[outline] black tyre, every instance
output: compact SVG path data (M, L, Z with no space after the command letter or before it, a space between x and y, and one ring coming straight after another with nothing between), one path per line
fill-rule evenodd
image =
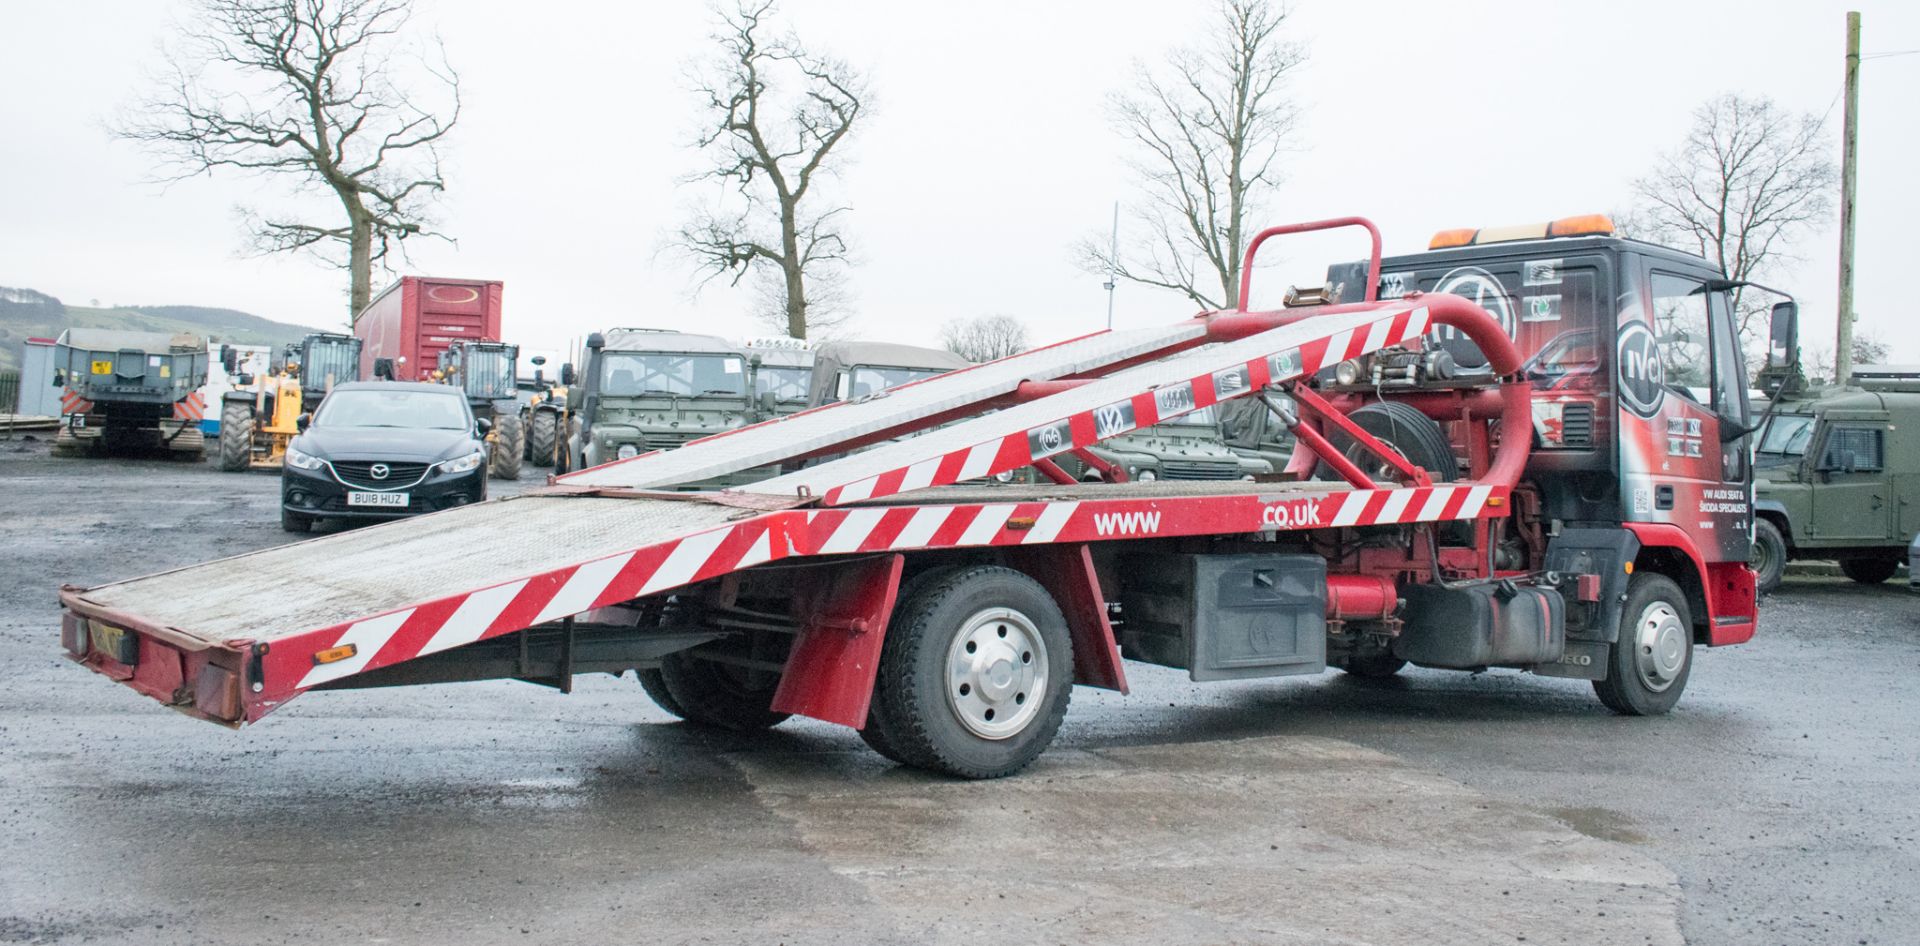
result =
M1781 584L1788 555L1787 547L1781 532L1770 520L1756 518L1750 564L1756 573L1758 593L1763 595L1773 593Z
M283 509L281 513L281 526L284 531L292 533L308 533L314 521L312 517Z
M1359 677L1373 679L1381 679L1394 676L1406 666L1406 661L1395 657L1386 652L1376 652L1348 657L1339 667L1343 672Z
M1609 709L1624 715L1646 716L1666 714L1678 701L1690 677L1693 629L1689 605L1679 586L1667 577L1649 572L1633 575L1622 611L1618 639L1612 648L1607 678L1592 682L1598 697Z
M643 669L636 671L639 684L651 700L663 710L680 719L687 719L686 711L668 689L662 671L658 669Z
M1459 463L1441 425L1405 403L1383 401L1362 406L1349 414L1349 418L1363 430L1399 451L1411 464L1427 471L1436 483L1457 480L1460 475ZM1328 431L1334 445L1343 446L1346 457L1378 480L1392 480L1391 468L1369 451L1337 431ZM1321 480L1339 480L1339 475L1323 461L1316 469L1315 478Z
M228 472L244 472L250 468L254 430L254 417L251 403L236 401L222 401L218 464L220 470Z
M1881 583L1892 577L1897 571L1899 564L1898 560L1893 558L1856 558L1839 561L1840 569L1848 578L1858 583L1871 585Z
M536 467L544 468L553 467L556 462L556 444L558 439L559 425L557 415L549 411L538 411L532 414L527 427L528 459Z
M1054 739L1069 704L1073 682L1073 656L1068 628L1058 606L1039 584L1017 570L977 564L955 569L919 586L896 609L881 656L874 698L880 709L869 718L883 744L907 764L965 778L994 778L1014 774L1032 762Z
M522 432L521 419L518 414L502 414L495 417L489 454L489 474L496 479L517 479L522 461Z
M882 702L876 695L870 702L867 722L859 731L862 740L878 754L896 763L910 764L887 738L890 722L882 722L880 718L885 712ZM938 580L963 566L937 566L919 571L904 580L897 593L896 601L904 602L914 597L930 582Z
M671 654L663 660L660 675L666 692L679 711L675 714L690 722L735 731L752 731L772 727L787 719L789 714L773 712L770 707L778 682L777 675L698 658L686 652ZM675 710L663 704L662 709Z

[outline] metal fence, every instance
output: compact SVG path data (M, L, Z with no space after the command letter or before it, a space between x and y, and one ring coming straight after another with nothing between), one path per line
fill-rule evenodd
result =
M0 371L0 412L11 413L19 413L18 407L20 380L20 374L16 371Z

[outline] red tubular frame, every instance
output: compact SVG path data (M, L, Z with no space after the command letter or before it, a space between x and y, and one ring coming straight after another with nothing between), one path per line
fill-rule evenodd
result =
M1346 227L1357 227L1367 230L1371 240L1369 272L1363 298L1367 302L1376 301L1382 262L1382 238L1377 226L1365 217L1351 216L1271 227L1261 231L1250 241L1243 257L1237 311L1246 312L1249 305L1254 259L1261 245L1270 237Z

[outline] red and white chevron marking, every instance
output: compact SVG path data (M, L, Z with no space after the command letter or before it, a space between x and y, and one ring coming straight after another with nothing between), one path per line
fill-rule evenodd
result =
M1507 490L1482 485L1448 484L1425 488L1256 493L1216 496L1035 501L950 505L905 505L773 512L664 543L272 641L264 661L267 688L248 713L254 719L303 689L593 609L665 591L776 560L797 557L946 548L1091 542L1134 538L1247 533L1463 519L1505 515ZM315 666L314 653L351 644L353 657Z
M62 394L62 414L82 414L92 412L94 404L70 387L65 387Z
M1312 374L1325 366L1420 337L1429 329L1429 310L1422 305L1289 349L1170 384L1046 424L985 441L826 490L824 504L838 506L933 486L946 485L1022 468L1044 459L1260 390L1270 384Z
M205 412L205 398L199 391L194 391L173 405L173 416L175 420L188 421L196 423L203 419Z

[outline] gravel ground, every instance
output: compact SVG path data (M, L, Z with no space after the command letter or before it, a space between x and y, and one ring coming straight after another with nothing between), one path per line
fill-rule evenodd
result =
M1196 687L1177 673L1133 664L1131 696L1080 690L1056 747L1027 775L998 783L950 783L884 764L846 730L801 720L755 736L719 736L669 721L627 679L587 678L573 696L512 682L309 695L260 725L235 733L173 714L60 659L54 591L61 582L92 584L279 543L273 476L220 474L192 463L50 460L42 442L0 442L0 446L0 943L123 943L942 942L994 937L1049 942L1898 944L1920 942L1920 812L1914 669L1920 665L1920 600L1895 583L1873 588L1801 574L1764 603L1761 637L1748 646L1700 653L1686 699L1672 717L1636 721L1607 715L1585 684L1518 674L1415 671L1382 683L1338 676Z

